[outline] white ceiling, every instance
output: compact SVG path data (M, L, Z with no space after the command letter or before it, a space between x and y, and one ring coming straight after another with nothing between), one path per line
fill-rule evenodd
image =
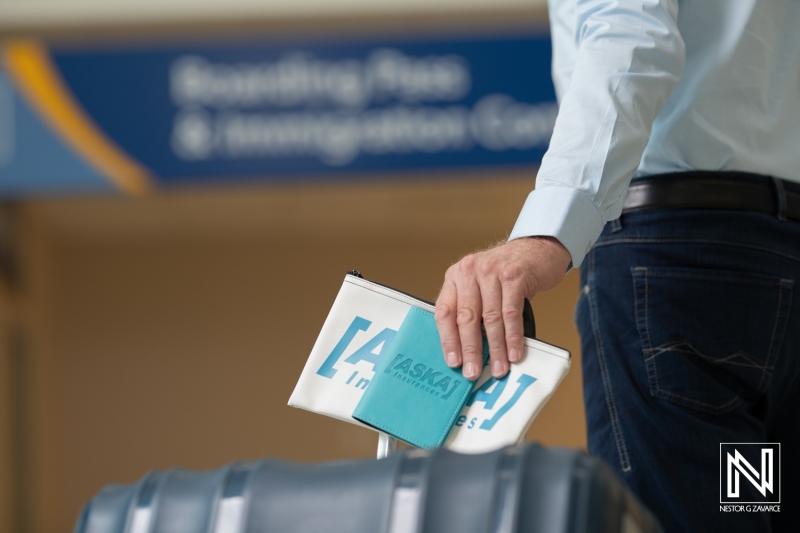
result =
M65 26L77 24L198 21L227 19L236 20L251 17L310 17L319 18L328 15L390 15L394 13L416 13L456 11L514 10L544 8L547 0L0 0L0 29L30 26Z

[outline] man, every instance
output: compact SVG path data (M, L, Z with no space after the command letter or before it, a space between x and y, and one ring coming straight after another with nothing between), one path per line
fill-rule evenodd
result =
M581 267L581 288L576 317L581 336L584 386L590 452L603 457L661 521L667 531L797 531L792 515L800 503L798 484L792 477L800 468L800 294L800 205L800 1L788 0L550 0L554 75L560 107L554 133L531 193L506 244L465 257L448 270L435 310L446 360L472 380L480 374L481 322L489 339L492 373L499 378L522 356L522 299L557 285L570 267ZM782 443L781 512L725 513L720 507L720 443Z

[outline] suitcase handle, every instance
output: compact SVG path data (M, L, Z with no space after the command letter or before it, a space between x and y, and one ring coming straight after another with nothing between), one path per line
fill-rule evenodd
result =
M532 339L536 339L536 329L534 316L533 312L532 307L529 300L525 297L523 308L523 332L524 336Z
M395 438L383 432L379 432L379 436L377 452L377 459L382 459L393 453L397 450L398 444L398 440Z

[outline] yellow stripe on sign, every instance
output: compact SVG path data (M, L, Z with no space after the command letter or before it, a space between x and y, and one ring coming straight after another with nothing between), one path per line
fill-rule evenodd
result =
M151 188L151 179L148 171L119 148L94 122L85 112L73 96L62 79L45 48L41 43L31 40L15 40L2 43L2 57L4 68L14 82L15 86L58 135L101 173L123 191L134 194L142 194Z

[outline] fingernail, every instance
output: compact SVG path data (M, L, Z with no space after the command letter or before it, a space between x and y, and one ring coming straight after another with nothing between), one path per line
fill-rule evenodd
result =
M492 373L495 378L500 378L505 375L506 371L506 366L504 362L497 360L492 363Z
M448 352L446 355L446 362L449 367L457 367L458 365L458 358L456 353L454 352Z
M478 369L476 363L469 362L464 365L463 374L465 378L469 380L473 380L478 377L479 373L478 374Z
M510 362L515 363L520 361L521 359L520 352L516 349L511 348L509 351L508 357Z

